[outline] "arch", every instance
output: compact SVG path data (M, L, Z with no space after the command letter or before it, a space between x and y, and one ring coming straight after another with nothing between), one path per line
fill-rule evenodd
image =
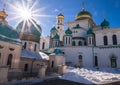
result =
M11 54L8 55L7 65L11 68L12 61L13 55Z
M42 45L42 49L45 49L45 42L43 42Z
M79 66L82 66L82 55L79 55L78 58Z
M80 46L82 46L82 41L79 41L78 44Z
M104 45L108 45L108 40L107 36L105 36L103 37L104 43Z
M112 36L113 44L113 45L117 45L117 36L115 35Z
M74 40L73 42L72 40L72 46L75 46L76 45Z

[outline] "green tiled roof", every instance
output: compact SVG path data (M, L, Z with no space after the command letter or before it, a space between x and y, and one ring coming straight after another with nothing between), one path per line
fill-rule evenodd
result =
M16 30L15 30L10 26L6 24L2 23L0 23L0 34L10 38L18 39L19 37L19 35Z
M92 28L89 28L87 32L87 34L93 34L93 32Z
M56 28L54 27L49 31L52 33L57 33L58 32Z
M58 40L59 40L59 35L57 33L53 38L53 39Z
M0 40L3 41L16 44L21 44L21 42L19 38L19 35L16 30L15 30L10 26L6 24L2 23L0 23Z
M67 34L72 34L72 32L69 28L64 32Z
M42 32L41 28L33 19L33 22L29 21L29 23L26 22L24 26L24 34L32 34L36 36L36 37L40 37L41 36L41 32ZM22 32L22 28L23 28L24 21L20 22L16 28L18 32ZM33 25L33 23L34 23L34 24Z
M110 23L105 19L104 20L101 24L101 27L109 27Z

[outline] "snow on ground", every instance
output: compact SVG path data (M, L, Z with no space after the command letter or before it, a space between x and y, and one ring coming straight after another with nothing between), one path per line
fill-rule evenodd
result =
M67 73L62 76L61 78L64 79L73 81L87 84L94 84L92 83L98 84L107 82L111 82L120 80L120 69L106 68L98 68L100 69L92 68L78 68L68 67L67 69Z

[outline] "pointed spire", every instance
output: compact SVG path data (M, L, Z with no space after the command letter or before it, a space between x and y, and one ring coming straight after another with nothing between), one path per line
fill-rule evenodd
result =
M82 2L82 11L84 11L84 2Z

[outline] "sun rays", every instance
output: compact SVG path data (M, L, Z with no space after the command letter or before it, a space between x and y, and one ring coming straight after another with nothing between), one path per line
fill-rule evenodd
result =
M24 32L25 30L25 25L27 24L28 29L26 30L31 30L28 28L32 25L29 24L33 24L36 29L40 32L41 32L41 31L38 26L36 22L38 22L40 22L42 25L41 21L39 19L39 21L37 19L38 16L39 18L40 19L40 17L53 17L51 15L47 15L43 14L43 11L47 8L45 7L40 8L36 7L38 3L38 1L33 1L35 2L30 4L29 2L28 2L24 0L21 0L21 1L14 3L16 4L12 4L8 2L7 3L9 7L10 5L11 10L10 14L14 16L10 18L9 21L17 20L17 22L16 27L22 20L23 22L22 30L20 31Z

